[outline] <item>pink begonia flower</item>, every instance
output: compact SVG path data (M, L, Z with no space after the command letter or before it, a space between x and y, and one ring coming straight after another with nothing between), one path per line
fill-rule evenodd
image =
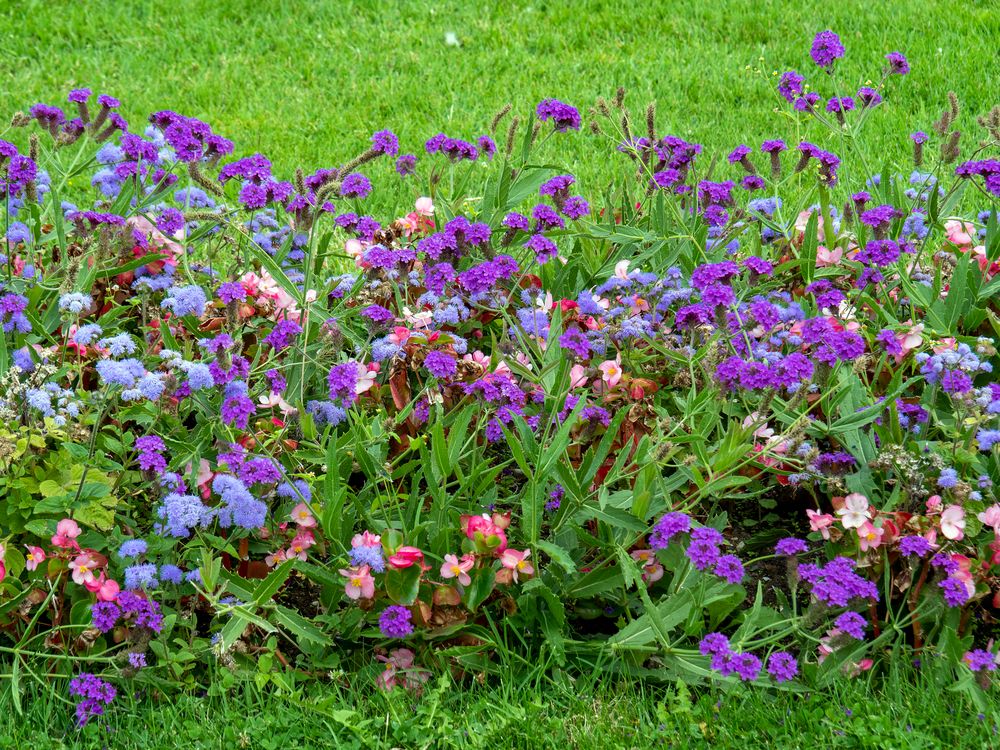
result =
M816 267L825 267L836 266L841 262L843 255L843 249L838 247L831 250L823 246L818 246L816 254Z
M846 528L859 528L867 521L871 518L868 499L864 495L857 493L851 493L844 498L844 506L836 511L837 515L841 516L841 523Z
M389 563L394 567L398 569L407 568L415 564L422 564L423 558L423 552L418 548L410 546L401 546L394 554L389 557Z
M664 574L664 569L657 559L653 550L644 549L631 551L631 557L642 565L642 577L644 582L648 585L660 580Z
M506 549L502 554L500 558L501 566L512 571L513 579L517 583L519 573L525 575L533 575L534 569L527 560L530 556L530 550L520 551L510 549Z
M348 579L345 585L345 594L350 598L354 600L361 598L369 599L374 596L375 588L375 583L368 565L364 565L358 568L340 569L339 573Z
M936 513L940 508L942 504L942 498L938 495L931 495L925 502L926 509L930 513Z
M28 552L26 556L26 569L30 571L36 570L39 564L43 563L47 558L45 551L41 547L26 545ZM0 553L0 557L2 557L2 553Z
M418 214L427 217L434 215L435 209L432 198L428 197L419 197L415 203L415 209Z
M628 280L628 269L630 262L629 260L622 260L615 264L614 276L623 280Z
M571 369L569 374L570 378L570 387L571 389L585 386L588 380L586 376L586 368L580 364L575 364Z
M392 650L388 657L379 655L376 659L386 663L386 667L377 680L378 687L384 690L390 691L398 685L408 689L415 690L430 679L431 673L427 670L413 667L414 653L408 649L402 648Z
M286 554L288 559L296 557L301 561L307 561L307 550L315 545L315 539L311 531L307 529L303 529L294 537Z
M865 521L857 530L860 543L860 548L862 552L868 551L879 547L884 533L884 529L875 526L869 521Z
M92 556L90 552L83 552L74 558L71 564L72 576L72 580L79 585L85 585L96 580L93 571L99 567L96 559Z
M475 562L474 557L470 555L464 555L460 561L455 554L446 554L440 571L441 577L447 579L456 578L461 585L468 586L471 584L471 578L467 572L473 568Z
M912 326L907 332L898 333L896 337L898 342L903 350L903 357L910 351L915 349L922 345L923 341L923 336L924 324L920 323Z
M308 506L304 503L298 503L292 510L290 515L292 521L301 527L306 528L314 528L317 524L316 520Z
M56 532L51 538L51 542L54 546L65 549L78 549L79 547L75 540L80 535L81 530L78 524L71 519L64 519L59 521L56 528Z
M120 586L114 579L105 578L102 574L100 586L96 591L96 598L100 601L108 602L116 600L120 592Z
M993 504L977 515L978 520L984 524L984 526L991 528L995 534L1000 534L1000 504Z
M835 519L832 514L821 513L815 510L807 509L806 513L809 519L810 527L811 531L819 531L825 540L830 540L830 528L833 524Z
M602 379L609 387L613 387L619 383L622 377L622 372L621 368L620 357L616 357L616 360L607 360L598 365L598 368L602 374Z
M379 373L380 367L378 363L374 363L371 365L365 365L361 363L357 363L358 369L358 375L355 387L355 393L359 395L366 392L371 389L374 385L376 377Z
M951 243L959 247L967 250L972 247L976 230L975 226L968 222L964 222L957 220L950 220L945 222L945 226L946 240Z
M265 409L269 409L278 408L282 415L287 416L296 411L296 408L288 403L281 395L273 392L269 392L260 396L258 400L258 408Z
M381 537L366 530L359 534L355 534L351 539L352 548L380 546L381 542Z
M287 557L286 552L283 548L280 548L266 555L265 559L265 563L270 569L286 561Z
M961 506L952 504L948 506L942 513L940 519L940 527L943 535L950 540L961 540L964 536L964 530L966 526L965 511Z
M497 541L496 552L501 553L507 546L507 540L503 527L496 523L494 518L486 514L479 515L461 516L460 521L464 527L467 538L473 541L477 541L477 535L481 535L482 542L489 546L491 537L495 537Z

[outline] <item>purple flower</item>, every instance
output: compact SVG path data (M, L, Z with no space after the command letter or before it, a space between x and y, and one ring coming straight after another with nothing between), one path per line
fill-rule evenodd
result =
M783 682L792 680L798 675L798 666L796 660L793 655L787 652L779 651L771 654L768 659L767 664L767 672L774 678L776 682Z
M866 621L858 612L849 611L840 615L834 622L835 627L854 638L858 640L864 640L864 630L866 625Z
M686 551L687 556L697 570L704 571L713 566L720 560L720 552L718 547L714 542L707 540L700 540L692 539Z
M396 171L401 177L405 177L411 175L415 172L417 159L415 155L411 154L403 154L397 160L395 166Z
M353 173L345 177L341 185L340 192L341 196L347 198L355 198L362 199L367 197L371 193L372 187L370 182L366 176L360 173Z
M731 666L742 681L753 681L758 677L762 667L761 660L753 654L749 653L741 653L733 656L731 662Z
M440 380L446 380L451 378L457 373L457 364L454 357L440 351L431 351L424 360L424 367L436 378Z
M803 89L802 85L805 78L795 71L787 71L781 75L777 89L780 95L789 102L791 102L802 93Z
M921 131L916 131L910 135L910 139L916 144L923 144L929 141L929 136L925 132Z
M965 582L958 578L949 576L937 584L942 590L945 603L952 608L961 606L968 602L970 596Z
M388 638L403 638L413 633L414 629L412 622L412 615L409 609L403 606L397 605L389 605L382 613L379 618L379 627L383 635Z
M373 134L371 140L373 150L391 157L397 155L399 150L399 145L397 136L389 130L382 130Z
M356 389L358 377L358 364L352 360L332 367L328 374L327 380L330 400L339 401L346 407L352 405L356 398Z
M543 99L536 108L536 114L541 122L551 120L556 131L563 132L570 130L580 130L581 120L578 110L570 105L554 99Z
M82 673L70 681L69 691L71 695L82 699L76 707L77 726L84 727L93 717L103 715L106 706L111 704L117 695L116 689L109 683L90 673Z
M706 635L699 643L699 650L702 655L716 655L726 653L730 651L730 643L727 637L721 633L715 632Z
M889 74L905 75L911 70L907 59L901 52L890 52L885 57L889 64Z
M995 671L997 668L996 657L990 651L982 649L979 649L970 651L965 654L963 659L973 672L978 672Z
M689 515L678 512L670 512L661 517L656 523L649 535L649 547L655 550L665 549L673 537L679 534L686 533L690 530L691 522Z
M744 574L744 568L742 562L734 555L722 555L715 564L713 571L716 575L722 578L731 584L738 584L743 580Z
M248 296L244 287L240 282L226 282L220 285L217 291L217 295L221 301L227 304L244 300Z
M871 108L879 105L882 101L882 97L876 90L869 87L862 87L858 89L857 97L863 108Z
M775 547L775 555L793 556L804 553L808 551L808 545L804 540L794 537L787 537L780 540Z
M542 234L538 233L531 236L523 245L532 250L539 265L543 265L554 258L558 255L558 248L554 242Z
M302 332L302 328L298 324L291 320L283 319L276 323L269 334L263 339L264 343L269 344L277 353L288 347L294 340L296 336Z
M830 72L834 62L844 56L845 50L838 35L832 31L827 30L818 33L815 37L810 50L810 54L816 65Z

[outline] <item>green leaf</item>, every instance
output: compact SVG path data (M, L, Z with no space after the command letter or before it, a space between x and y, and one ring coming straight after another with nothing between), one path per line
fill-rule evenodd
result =
M387 593L392 600L400 605L409 606L415 602L418 594L422 570L419 565L412 565L406 568L389 568L385 574L385 584Z
M576 573L576 565L569 553L557 544L542 540L535 545L538 549L544 552L555 562L569 574L572 575Z

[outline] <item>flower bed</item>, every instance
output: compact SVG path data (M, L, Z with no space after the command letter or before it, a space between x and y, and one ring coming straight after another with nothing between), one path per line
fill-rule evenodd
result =
M417 690L437 670L468 678L531 662L569 671L594 668L650 679L735 679L798 690L878 667L883 658L910 658L957 675L972 695L997 665L990 638L998 603L1000 386L991 375L997 356L998 227L1000 108L981 118L982 142L964 146L954 96L929 135L915 132L909 176L865 151L863 124L884 109L909 65L901 53L889 53L880 78L843 97L840 38L824 31L812 43L816 92L794 70L777 77L794 128L825 144L772 139L714 162L694 142L658 132L654 108L634 118L620 93L591 110L596 154L615 153L608 186L584 186L544 161L548 138L584 137L580 111L556 99L543 100L529 119L504 108L478 138L433 135L419 157L403 153L392 131L376 132L368 149L339 166L279 179L263 154L233 159L233 145L201 121L163 110L131 129L114 98L77 89L68 94L77 116L40 103L14 120L28 129L23 145L0 141L5 250L0 259L0 531L2 652L17 660L59 655L83 725L114 701L114 681L194 687L217 665L286 688L341 668L359 671L384 688ZM399 197L401 218L367 216L364 207L377 188Z

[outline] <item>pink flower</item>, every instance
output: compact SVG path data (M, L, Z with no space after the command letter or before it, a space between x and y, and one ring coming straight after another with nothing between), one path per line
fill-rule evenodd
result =
M945 222L946 240L951 243L967 251L973 244L973 238L976 232L975 226L968 222L964 222L957 220L950 220Z
M860 548L862 552L878 548L880 546L884 532L882 528L876 527L869 521L865 521L857 530L860 543Z
M42 548L35 546L26 545L28 552L26 556L26 566L27 570L32 571L36 570L39 564L45 561L47 557L46 554Z
M72 580L79 585L86 585L97 580L92 572L98 568L98 561L88 552L83 552L74 558L71 564L72 576Z
M415 203L415 211L422 216L429 217L435 214L435 209L432 198L428 197L419 197Z
M950 540L961 540L964 536L964 530L966 526L965 513L964 508L958 505L948 505L942 513L940 519L940 527L943 535Z
M6 568L4 563L5 553L5 546L2 544L0 544L0 582L2 582L6 576Z
M507 540L503 528L499 525L487 514L481 515L461 516L460 520L464 526L467 537L481 547L500 553L507 547Z
M530 550L521 551L521 552L511 549L506 549L502 554L500 558L501 566L512 571L513 579L517 583L519 573L525 575L532 575L534 571L533 567L526 561L530 556Z
M304 503L299 503L291 510L291 520L301 527L306 528L314 528L317 524L316 520L308 506Z
M843 249L838 247L831 250L823 246L818 246L816 254L816 267L823 267L836 266L841 262L843 255Z
M835 520L833 515L821 513L815 510L807 509L807 515L809 519L810 527L811 531L819 531L825 540L830 540L830 535L829 530Z
M360 534L355 534L351 539L352 548L380 546L381 542L380 535L376 535L366 530Z
M655 582L661 579L664 574L664 569L657 559L654 552L648 549L636 550L631 552L632 558L642 564L643 569L642 576L643 580L647 585Z
M312 532L307 529L302 529L293 539L287 553L287 560L295 557L304 562L307 558L307 550L315 544L315 540Z
M55 535L51 536L51 542L54 546L65 549L80 549L75 540L80 534L81 530L78 524L71 519L64 519L58 522Z
M120 586L115 580L107 578L102 574L100 584L95 593L98 600L107 602L116 600L120 591Z
M615 265L614 276L623 280L628 280L628 267L631 261L627 260L621 260Z
M569 374L570 378L570 387L571 389L585 386L588 380L586 376L586 368L580 364L575 364L571 369Z
M268 567L272 568L284 562L287 558L285 550L280 548L268 554L265 558L265 562Z
M471 584L471 578L467 572L473 568L475 561L472 555L464 555L460 561L455 554L446 554L440 571L441 577L447 579L456 578L461 585L468 586Z
M358 371L358 375L355 387L355 393L359 395L368 391L374 386L376 376L378 375L380 367L377 362L367 366L361 363L357 363Z
M364 565L358 568L344 569L340 569L339 573L348 579L345 585L345 592L348 597L354 600L361 598L369 599L374 596L375 586L375 582L372 576L368 565Z
M864 495L857 493L851 493L844 498L844 506L836 511L837 515L841 516L841 522L845 528L859 528L867 521L871 518L868 500Z
M621 368L620 357L618 357L614 360L607 360L598 365L598 368L602 374L602 379L609 387L613 387L619 383L622 377L622 372Z
M921 346L923 342L923 335L924 325L921 323L912 326L907 332L898 334L896 338L903 350L903 354L900 356L905 356L908 352Z
M988 527L992 528L995 534L1000 534L1000 504L994 504L977 515L978 520Z
M407 568L417 563L422 563L423 557L423 552L418 548L410 546L401 546L394 554L389 557L389 563L394 567L398 569Z

